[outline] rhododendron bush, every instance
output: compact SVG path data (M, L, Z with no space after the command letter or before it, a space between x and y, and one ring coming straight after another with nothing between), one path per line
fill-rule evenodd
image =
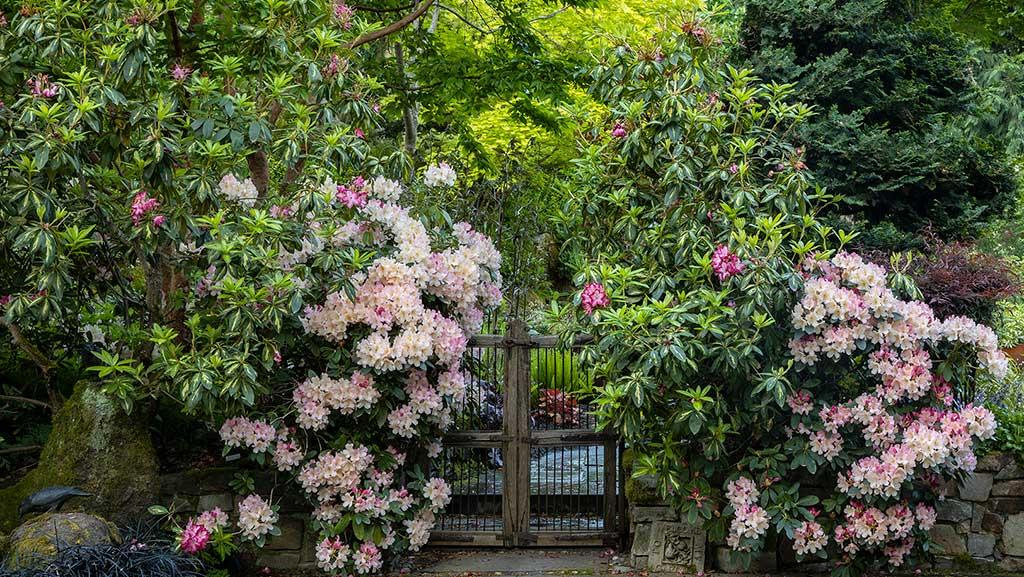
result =
M790 319L794 335L788 347L796 363L792 380L801 384L786 401L790 418L784 431L789 438L782 446L756 453L740 463L741 472L727 484L728 513L732 518L727 543L739 551L759 550L770 527L787 536L798 555L838 559L842 571L864 569L879 559L894 567L907 566L928 542L927 532L936 521L934 502L947 482L975 469L975 442L992 438L997 425L993 414L984 407L955 403L953 390L976 379L980 370L1003 379L1009 367L992 330L964 317L937 318L927 304L899 299L886 284L886 270L854 254L842 253L829 260L808 259L800 269L806 280ZM819 488L836 489L819 504L818 497L800 494L797 478L810 474Z
M712 533L723 537L725 528L711 504L720 474L745 446L771 441L770 432L789 391L784 373L776 372L775 361L786 353L788 338L774 327L786 316L793 290L802 282L793 264L849 237L820 224L814 217L818 208L832 200L814 184L801 159L802 151L784 137L811 113L782 86L762 85L746 71L730 69L708 23L687 22L683 32L656 38L650 44L618 48L594 69L592 94L609 105L610 116L597 118L580 145L572 199L557 216L556 224L563 241L562 259L572 269L579 291L572 306L556 306L547 318L553 330L568 337L583 331L597 336L597 345L584 350L600 381L597 416L600 422L621 432L635 453L634 474L655 474L661 491L690 517L719 523Z
M633 475L654 475L659 492L691 522L705 525L712 540L725 544L746 559L770 545L791 549L802 558L829 558L839 573L859 572L880 561L896 566L929 549L927 531L935 521L934 500L943 483L973 469L975 442L993 435L993 416L981 407L957 405L957 395L986 371L998 376L1007 369L991 330L962 317L937 319L925 303L904 301L887 286L886 271L842 250L853 235L824 226L815 215L834 200L816 187L799 148L785 139L808 116L805 106L789 102L788 87L760 84L747 72L726 66L710 25L696 21L685 24L682 32L648 46L619 48L594 69L594 94L608 102L611 115L596 122L581 144L573 199L556 220L564 241L563 260L572 267L579 292L572 306L554 306L545 319L566 337L585 331L598 338L587 354L600 380L597 415L602 425L622 432L633 453Z
M319 566L327 571L365 574L381 570L387 554L418 549L427 541L435 516L451 497L446 481L428 476L430 459L439 455L439 438L451 422L453 406L464 398L465 386L461 365L469 334L480 329L484 311L500 303L500 257L490 240L464 223L429 227L397 203L403 185L383 177L309 186L290 203L274 205L265 214L258 199L247 200L246 182L228 174L221 182L221 193L236 206L230 213L240 220L259 218L287 233L282 239L252 240L250 250L265 251L257 269L268 275L249 306L258 309L288 303L262 347L267 377L277 383L272 397L223 422L219 432L227 451L242 451L289 479L311 501L312 517L322 536L316 552ZM189 248L193 258L204 262L187 306L201 316L226 312L240 291L251 290L252 264L224 259L223 246L233 238L232 216L221 214L203 245ZM262 545L276 530L277 512L262 495L249 495L240 504L236 537ZM214 510L189 520L179 535L182 550L201 552L210 538L226 531ZM198 362L193 353L171 343L160 351L150 368L173 377L194 371ZM425 180L437 187L455 182L451 168L442 179L428 176ZM185 386L186 400L195 392Z

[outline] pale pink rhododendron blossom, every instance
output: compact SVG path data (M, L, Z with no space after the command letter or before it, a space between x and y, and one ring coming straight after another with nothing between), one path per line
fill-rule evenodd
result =
M354 177L341 186L332 180L306 187L316 202L287 204L288 210L274 210L275 218L288 218L288 226L302 226L301 235L276 254L278 267L311 286L307 297L293 305L302 336L335 358L322 368L307 368L291 382L288 406L264 419L249 415L226 419L219 430L227 449L247 450L257 461L292 476L311 504L311 517L321 532L315 552L317 566L333 574L358 575L381 571L387 553L417 550L426 543L438 513L451 501L451 487L441 478L420 469L420 464L441 455L440 437L452 421L454 408L465 399L466 385L463 362L471 334L480 330L485 312L501 303L501 257L490 239L464 222L435 229L398 203L405 187L399 182L380 176L372 178ZM271 535L277 517L268 503L253 495L240 505L239 532L246 539L259 540ZM323 252L353 250L369 256L360 266L336 271L346 286L307 276ZM227 174L222 181L221 194L247 208L262 208L249 182ZM451 186L457 178L450 166L443 164L427 169L425 186ZM302 357L276 349L266 355L267 365L286 371ZM212 296L220 288L219 271L213 266L201 288ZM351 526L354 515L363 520L358 532Z
M809 260L803 264L804 290L791 315L796 334L788 346L801 372L840 378L857 370L856 359L864 359L860 367L868 377L859 392L829 401L829 394L841 393L833 384L815 389L820 399L815 401L810 391L798 390L786 399L795 423L789 429L793 443L803 440L824 474L833 476L841 511L836 518L804 522L794 533L794 548L799 555L813 555L832 545L848 556L883 560L895 568L906 564L935 522L934 493L947 479L975 470L975 444L993 437L997 424L987 408L954 402L952 385L936 373L946 350L971 356L980 369L1001 380L1008 366L992 329L960 316L939 320L925 303L900 300L886 284L886 271L854 254L842 253L827 261ZM729 484L726 494L734 513L728 544L739 550L758 548L765 529L759 509L762 504L755 483L742 477Z
M205 527L211 533L224 529L228 526L230 521L228 515L219 508L214 508L200 514L195 520L195 522Z
M444 162L440 162L439 164L431 165L424 174L424 183L430 187L450 187L454 185L456 181L456 173L448 163Z
M747 477L740 477L727 485L726 496L734 512L727 539L727 544L734 549L744 551L750 550L749 546L742 544L741 539L757 539L764 535L769 526L769 519L767 513L758 503L760 492L753 480Z
M596 309L608 307L611 301L603 285L599 283L590 283L585 286L581 294L581 306L586 314L591 315Z
M814 554L823 549L827 544L828 538L820 524L813 521L806 521L795 531L794 542L794 551L800 555L809 555Z
M238 526L244 539L254 540L266 535L274 529L274 525L278 520L278 516L269 503L258 495L252 494L241 501L238 507Z
M241 181L232 173L228 173L221 180L219 184L219 193L228 200L249 208L254 207L258 199L258 191L255 185L251 179L247 178Z

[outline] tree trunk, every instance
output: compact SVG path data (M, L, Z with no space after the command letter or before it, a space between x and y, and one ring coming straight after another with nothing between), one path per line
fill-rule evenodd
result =
M408 95L403 107L404 139L405 148L407 153L411 158L415 156L417 143L418 129L418 108L415 99ZM402 83L408 88L412 90L416 88L415 82L411 81L406 71L403 48L401 43L395 43L395 54L397 71Z
M258 150L251 153L247 156L247 162L249 169L251 178L257 190L259 196L262 197L266 195L268 189L270 177L268 159L266 153L262 150Z

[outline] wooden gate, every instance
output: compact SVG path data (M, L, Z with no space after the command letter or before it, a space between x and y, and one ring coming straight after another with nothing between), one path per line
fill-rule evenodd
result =
M620 446L616 435L597 431L590 410L593 383L590 375L579 366L579 349L588 343L581 337L571 348L560 348L556 337L531 335L522 321L511 321L506 335L477 335L471 339L466 363L467 397L454 416L452 431L445 436L441 467L452 488L452 502L440 516L431 539L434 544L469 546L534 546L601 545L617 543L621 537L624 502L620 488Z

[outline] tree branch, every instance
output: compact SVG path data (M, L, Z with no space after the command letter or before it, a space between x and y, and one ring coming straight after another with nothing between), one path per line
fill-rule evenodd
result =
M176 60L180 61L183 55L183 51L180 33L175 13L172 11L167 14L168 23L167 24L171 33L172 46Z
M0 400L6 401L17 402L36 405L52 411L51 405L45 402L25 397L6 395L0 395Z
M469 20L469 19L451 7L439 3L438 6L442 9L450 13L467 25L482 34L487 35L493 34L496 30L489 30L477 25Z
M5 319L0 319L0 323L7 327L15 343L40 369L44 375L48 375L50 370L57 364L50 360L33 344L25 337L21 330L16 324Z
M36 452L42 449L42 445L29 445L27 446L23 446L13 447L5 449L0 449L0 455L4 455L33 452Z
M422 0L415 9L404 17L387 26L366 33L356 38L347 45L350 50L366 44L395 33L403 29L425 13L428 8L433 4L435 0Z
M363 11L373 13L385 13L402 12L411 9L415 7L415 3L408 4L408 5L390 8L384 8L356 5L352 5L351 8L357 11Z

